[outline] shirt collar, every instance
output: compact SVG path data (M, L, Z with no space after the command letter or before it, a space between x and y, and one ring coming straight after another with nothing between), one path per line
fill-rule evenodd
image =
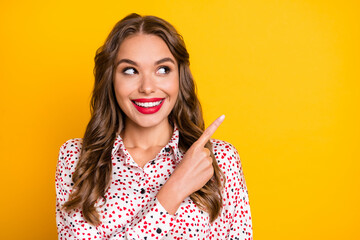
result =
M181 161L183 153L182 152L179 148L179 132L178 128L176 124L174 124L174 128L172 136L168 143L165 147L169 147L172 149L174 156L176 164L177 164ZM112 157L114 157L117 152L121 149L123 150L124 148L123 139L121 138L120 133L118 133L115 140L113 144L112 153ZM130 160L130 156L126 156L125 162L126 161L128 164Z
M178 128L175 123L174 125L174 129L173 134L168 144L172 149L173 151L176 163L177 164L181 161L183 154L179 148L179 132Z

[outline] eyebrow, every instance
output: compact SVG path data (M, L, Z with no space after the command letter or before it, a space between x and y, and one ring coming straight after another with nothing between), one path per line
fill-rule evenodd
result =
M166 62L172 62L175 66L175 64L174 60L168 57L161 59L157 61L156 61L154 65L156 65ZM127 63L137 66L139 65L135 62L129 59L122 59L118 61L116 65L117 66L122 63L124 62Z

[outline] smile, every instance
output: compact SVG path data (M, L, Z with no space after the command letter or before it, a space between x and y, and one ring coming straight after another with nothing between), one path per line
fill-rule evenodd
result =
M134 101L134 103L138 106L147 108L157 106L164 100L159 100L161 101L151 102L140 102Z
M144 98L140 99L133 99L131 100L133 104L138 111L143 114L151 114L155 113L160 110L160 109L163 104L165 98Z

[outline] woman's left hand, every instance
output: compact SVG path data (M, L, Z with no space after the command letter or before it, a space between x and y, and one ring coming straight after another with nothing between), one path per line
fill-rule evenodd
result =
M169 213L175 213L180 204L183 200L194 192L202 188L210 179L214 175L213 160L210 154L210 150L204 146L211 138L211 137L223 121L226 116L222 115L213 122L203 133L200 137L188 150L183 157L183 158L170 177L158 193L157 197L161 203Z

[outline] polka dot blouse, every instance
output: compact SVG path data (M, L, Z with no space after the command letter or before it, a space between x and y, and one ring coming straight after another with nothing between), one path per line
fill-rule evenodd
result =
M119 134L114 142L112 152L112 175L111 184L106 192L106 204L101 199L96 204L100 216L101 224L95 227L86 222L82 216L82 211L78 209L65 212L62 208L63 204L67 201L73 185L72 177L78 160L82 144L82 138L76 138L66 141L60 148L55 182L56 188L56 216L58 235L59 239L104 239L118 240L122 239L133 240L172 239L177 240L198 239L237 240L252 239L252 223L247 190L239 156L237 150L230 144L224 141L211 139L213 150L219 166L226 176L226 184L223 190L223 208L219 217L210 225L208 213L199 209L189 197L185 198L174 215L168 213L156 198L156 194L165 183L183 157L183 152L178 148L179 132L175 126L172 137L167 145L158 154L141 169L132 158L124 146Z

